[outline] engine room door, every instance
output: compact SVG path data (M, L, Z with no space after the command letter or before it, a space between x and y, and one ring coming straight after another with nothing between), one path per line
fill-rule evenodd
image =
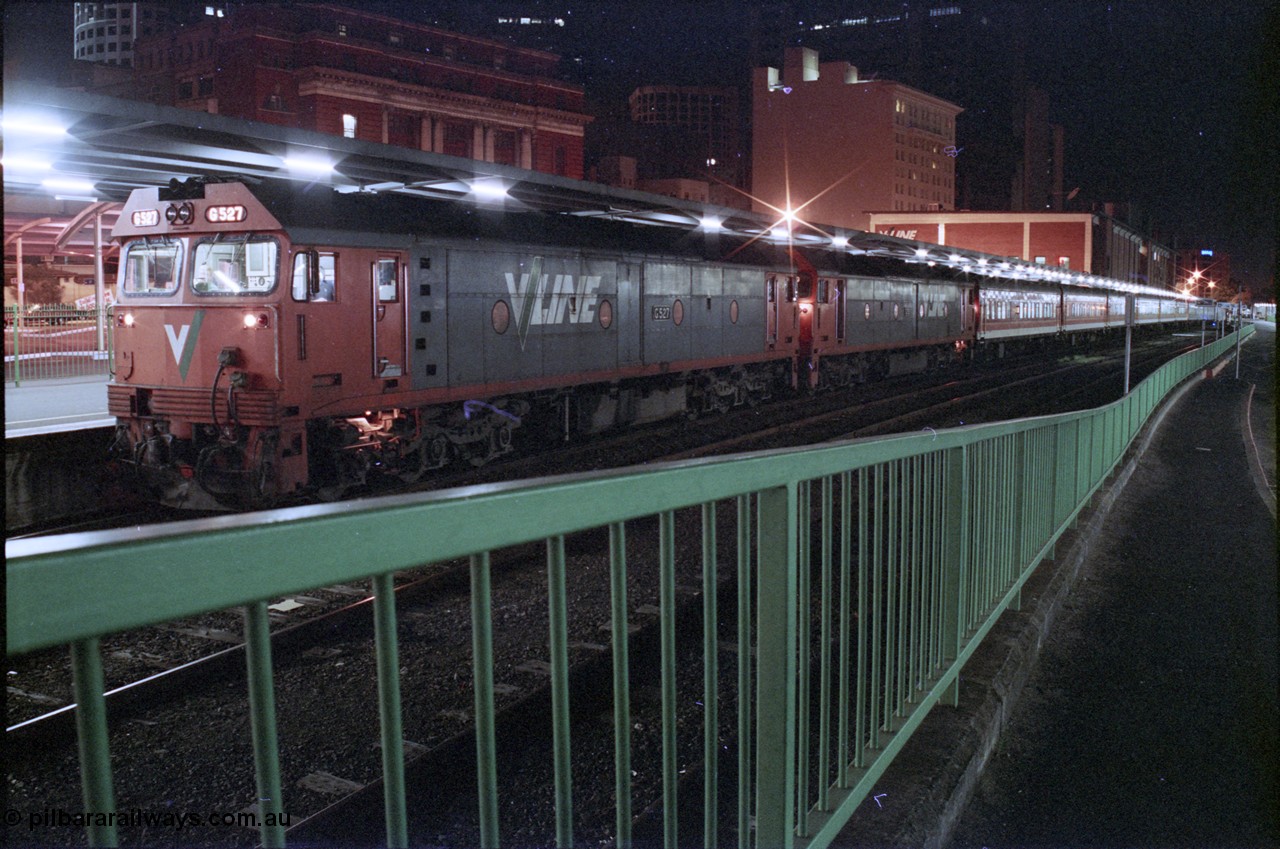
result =
M380 256L371 265L373 318L372 329L373 377L378 378L389 378L398 377L404 373L405 355L405 311L402 280L402 263L398 256Z
M766 342L768 350L774 350L777 344L778 332L778 322L780 306L780 302L776 277L771 275L767 279L766 312Z

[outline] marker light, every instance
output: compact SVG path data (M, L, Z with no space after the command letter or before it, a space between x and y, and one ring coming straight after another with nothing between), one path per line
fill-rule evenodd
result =
M269 316L265 313L245 313L243 321L245 329L265 328L269 326Z

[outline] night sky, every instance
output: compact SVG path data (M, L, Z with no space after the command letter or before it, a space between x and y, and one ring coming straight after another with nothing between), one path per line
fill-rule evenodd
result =
M1255 290L1274 285L1280 227L1276 199L1280 194L1280 3L1239 0L1156 0L1133 2L1095 0L1043 3L956 0L977 27L979 17L991 17L993 26L1015 20L1019 29L1009 37L1009 50L1018 51L1028 80L1049 93L1050 119L1065 126L1065 190L1080 186L1082 200L1135 202L1160 240L1175 247L1210 247L1231 253L1233 275ZM406 2L349 2L353 5L401 17L479 32L497 13L556 14L569 20L558 45L567 73L585 86L592 112L624 109L626 93L639 84L745 85L753 61L778 65L781 44L805 44L796 23L862 13L858 2L698 2L621 0L590 2ZM13 56L70 55L71 3L7 3L4 12L6 75ZM1007 56L978 54L937 66L938 88L958 91L955 100L968 111L981 109ZM876 72L859 57L822 53L823 60L848 59L867 73ZM914 4L918 9L951 4L939 2Z

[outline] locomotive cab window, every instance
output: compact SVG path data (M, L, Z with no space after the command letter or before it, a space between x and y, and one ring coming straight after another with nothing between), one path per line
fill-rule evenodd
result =
M176 292L178 285L178 275L183 245L181 241L159 240L132 242L125 247L123 287L124 293L136 295L161 295Z
M332 302L336 300L336 254L310 251L295 254L292 281L292 296L295 301Z
M231 295L236 294L266 294L275 288L277 275L279 246L277 240L271 237L241 237L216 237L198 242L195 251L192 287L197 294Z
M378 301L383 303L398 301L398 289L397 285L398 273L398 260L394 258L379 258L373 265L374 284L376 288Z

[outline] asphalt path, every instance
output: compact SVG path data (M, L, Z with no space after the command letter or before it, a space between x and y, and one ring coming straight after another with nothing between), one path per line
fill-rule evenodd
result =
M1275 331L1269 324L1243 346L1239 380L1232 361L1212 379L1198 383L1171 409L1106 523L1081 580L1044 645L1039 662L953 836L951 847L1280 847L1280 722L1278 664L1277 540L1275 514Z

